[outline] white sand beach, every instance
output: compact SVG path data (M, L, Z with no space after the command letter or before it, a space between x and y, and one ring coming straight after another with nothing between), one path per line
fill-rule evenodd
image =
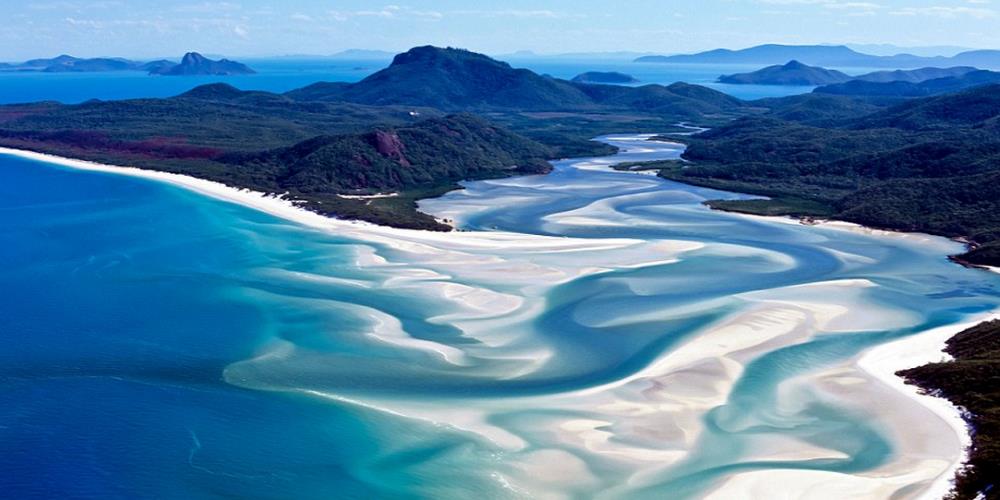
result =
M810 283L732 297L750 306L700 332L628 377L576 391L518 399L518 405L591 415L554 423L550 430L558 447L528 449L534 430L515 426L500 426L487 417L509 402L472 399L460 410L398 399L357 399L310 389L301 392L473 432L521 460L517 467L496 470L497 477L515 489L527 486L556 499L573 478L593 488L603 487L609 499L635 486L653 482L670 467L686 459L703 434L705 413L723 404L749 362L766 352L807 341L818 328L828 332L875 328L865 319L823 297L838 296L862 309L864 300L858 291L876 285L864 279ZM213 198L249 207L296 223L404 252L426 268L402 273L383 285L441 297L455 305L432 320L456 325L482 345L466 350L409 337L396 318L371 311L371 340L436 355L442 363L460 367L471 363L470 356L489 356L489 349L504 346L506 357L519 363L522 371L509 374L512 378L539 369L553 354L530 339L530 334L495 327L525 323L540 314L539 299L555 285L613 269L632 269L675 264L706 245L689 241L553 237L496 231L441 233L399 229L329 218L300 208L292 201L188 176L129 167L114 166L0 147L1 153L76 169L137 177L172 184ZM862 474L783 469L736 472L711 489L708 498L936 498L947 492L955 470L963 464L969 434L959 411L944 400L923 395L894 375L899 370L942 359L943 341L979 320L932 330L873 348L855 359L782 384L782 392L808 385L834 399L850 400L888 428L899 445L892 461ZM577 321L591 327L610 327L679 318L718 304L695 304L686 309L625 311L611 317L581 315ZM795 440L775 441L752 454L757 460L803 460L844 457L839 451ZM579 457L594 453L616 464L637 470L627 485L603 485ZM229 366L225 377L237 385L247 378L237 372L264 363L292 363L298 354L294 345L283 345L254 359ZM554 224L601 226L612 209L606 202L549 217ZM821 227L928 243L946 249L942 239L926 235L879 231L841 222L824 222ZM912 317L882 313L872 319L884 328L909 326ZM387 266L382 255L358 254L360 266ZM786 268L795 264L784 255L754 251ZM500 284L519 287L520 294L500 293L493 287ZM445 282L456 275L480 284L476 286ZM720 245L718 252L750 252L744 247ZM796 223L791 219L765 218L769 221ZM537 478L540 467L552 474Z

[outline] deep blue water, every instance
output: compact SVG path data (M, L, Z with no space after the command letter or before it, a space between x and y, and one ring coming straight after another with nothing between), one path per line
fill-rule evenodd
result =
M745 471L806 469L876 477L915 454L871 403L874 381L833 395L819 373L834 366L850 371L849 360L869 347L969 318L1000 306L998 275L957 267L944 257L962 248L941 238L874 235L712 212L701 201L735 195L607 169L610 160L567 160L548 175L468 183L465 189L422 203L423 210L456 220L466 232L441 237L339 224L314 228L151 180L75 170L0 154L0 496L8 498L515 498L527 496L699 497ZM163 78L134 73L80 74L0 73L0 102L170 96L220 78ZM284 91L322 80L355 81L380 68L384 61L249 61L261 74L220 79L242 88ZM589 70L622 70L650 83L709 83L722 73L754 69L532 59L512 63L564 78ZM623 137L607 139L625 148L615 162L678 157L681 147ZM746 98L797 93L805 88L721 88ZM794 459L803 443L827 452L817 459ZM931 414L920 414L929 431L953 440ZM746 344L714 353L732 337Z
M77 103L92 99L118 99L174 96L206 83L225 82L245 90L262 90L274 92L284 92L321 81L355 82L389 65L385 60L303 59L248 59L243 61L259 72L253 75L174 77L150 76L142 72L68 73L0 72L0 104L52 100L68 103ZM812 87L790 86L731 85L714 83L720 75L757 70L756 66L732 65L661 64L598 60L567 60L555 58L531 58L509 61L514 67L525 67L540 73L568 79L586 71L617 71L634 75L642 84L655 83L666 85L680 81L705 85L744 99L782 96L810 92ZM863 68L840 68L851 73L870 71Z
M1000 305L996 275L954 266L943 257L960 246L940 239L873 236L710 212L699 201L733 195L602 168L607 162L561 161L552 175L469 183L467 189L423 204L425 209L457 220L470 231L435 240L418 232L386 233L353 226L315 229L154 181L71 169L0 155L0 409L0 489L5 497L174 498L497 498L550 493L636 497L699 496L738 471L804 468L858 474L900 459L898 444L864 404L820 395L809 376L879 343L966 318ZM707 357L697 371L656 366L729 321L771 324L758 335L783 327L771 314L800 314L801 339L728 354L746 367L730 384ZM761 449L781 448L789 437L831 450L831 458L819 461L755 458ZM628 404L651 405L710 391L715 384L732 385L717 404L632 413ZM677 156L680 148L622 139L621 161ZM565 430L593 419L614 435L604 450L582 445L589 439ZM684 450L685 458L657 471L622 456L653 451ZM855 311L826 324L794 302ZM692 443L672 435L690 417L704 429ZM842 280L867 280L868 288L836 287ZM796 380L802 386L793 395L779 389Z

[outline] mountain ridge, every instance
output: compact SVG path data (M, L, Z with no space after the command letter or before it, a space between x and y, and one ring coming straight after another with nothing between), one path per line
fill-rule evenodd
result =
M899 54L888 56L877 56L858 52L844 45L796 45L767 44L740 49L717 49L691 54L683 54L667 56L646 56L635 59L635 62L652 63L730 64L746 64L779 65L794 59L813 66L912 68L930 66L971 66L989 68L1000 68L1000 50L975 50L963 52L950 57L938 56L925 57L908 54Z
M299 101L350 102L371 105L387 104L424 106L447 110L596 111L615 108L622 109L662 110L669 107L681 116L693 117L700 113L720 113L731 112L743 106L742 101L706 87L693 91L691 85L650 85L631 87L573 82L536 74L530 70L514 68L507 63L463 49L421 46L396 56L390 66L356 83L321 82L288 92L286 96Z

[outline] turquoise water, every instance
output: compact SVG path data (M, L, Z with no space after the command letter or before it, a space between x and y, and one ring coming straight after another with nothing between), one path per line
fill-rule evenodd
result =
M421 204L430 213L455 219L468 232L434 235L345 224L314 228L157 182L0 156L0 415L0 489L6 497L175 498L513 498L547 496L662 498L699 497L741 471L806 469L864 475L901 459L904 444L863 395L872 382L838 395L818 376L870 347L1000 307L1000 275L957 267L944 257L961 246L940 238L875 235L709 211L700 201L734 195L606 169L608 159L561 161L551 175L466 183L466 189ZM625 137L604 139L626 148L615 161L677 157L680 147ZM801 458L788 454L808 445L825 453Z
M173 77L151 76L141 72L51 73L27 72L0 72L0 104L54 100L67 103L77 103L92 99L102 100L175 96L202 84L225 82L245 90L262 90L274 92L284 92L321 81L356 82L388 65L388 60L296 59L249 59L244 61L259 73L252 75ZM790 86L731 85L714 83L720 75L757 70L756 66L631 63L627 61L571 60L535 58L510 61L513 66L528 68L540 73L568 79L587 71L619 71L634 75L644 84L655 83L667 85L680 81L705 85L744 99L783 96L810 92L812 87Z

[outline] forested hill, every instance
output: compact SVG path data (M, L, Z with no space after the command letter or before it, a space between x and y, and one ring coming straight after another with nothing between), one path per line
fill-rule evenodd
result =
M0 146L39 151L75 158L181 173L263 192L285 194L320 213L402 227L442 230L448 228L415 210L415 199L454 189L459 180L541 173L550 168L546 160L555 157L554 150L473 115L454 115L434 119L438 112L422 108L419 117L411 115L413 108L379 107L326 103L302 104L264 92L243 92L222 84L199 88L178 98L86 103L70 107L51 103L0 107ZM396 197L372 200L345 198L341 194L368 194L383 191L401 192Z
M874 226L968 237L982 246L964 257L974 263L998 263L1000 243L1000 130L997 86L978 87L961 93L902 101L817 93L748 103L705 87L681 83L632 87L575 83L539 75L469 51L420 46L396 57L389 67L360 82L318 84L284 94L240 90L224 84L206 85L172 98L88 102L73 106L54 103L0 106L0 145L105 162L180 172L237 186L277 193L288 192L321 212L406 227L443 227L414 209L414 199L451 189L458 180L545 171L545 159L608 153L607 148L587 140L602 134L670 129L680 120L712 125L712 131L688 138L687 168L666 169L663 175L686 182L777 197L771 202L720 203L715 206L749 211L833 216ZM337 195L371 193L400 190L397 198L359 201ZM447 116L458 111L479 114Z
M793 60L783 65L770 66L753 72L728 75L724 75L718 78L719 83L738 84L777 85L827 85L849 81L853 78L842 72L804 64L798 61Z
M614 109L669 113L678 117L699 118L704 114L722 114L740 112L746 105L741 101L709 88L684 84L631 87L577 83L536 74L530 70L513 68L508 64L467 50L426 46L416 48L396 56L390 66L354 84L336 83L319 83L285 93L290 98L301 101L348 102L372 105L403 105L424 106L448 110L586 111L604 111Z
M873 105L857 100L819 96L786 98L765 101L773 110L764 116L745 117L689 139L690 145L684 157L692 163L683 168L665 169L662 175L685 182L771 196L772 201L718 202L715 207L756 213L828 216L876 227L966 237L980 247L961 257L971 263L1000 265L1000 84L942 96L910 100L872 113ZM833 109L827 119L817 120L810 109Z
M955 92L988 84L1000 83L1000 72L977 70L954 75L920 81L868 81L857 79L841 83L823 86L814 90L815 93L845 95L860 97L879 97L902 98L923 97Z
M208 84L172 98L85 102L74 106L48 102L0 107L0 145L99 161L180 172L237 186L279 193L287 191L321 212L406 227L442 228L429 217L415 212L414 199L454 188L455 181L544 171L548 158L610 154L614 149L589 140L606 133L670 129L680 120L720 123L750 110L744 102L708 88L680 83L669 86L650 85L636 88L573 83L544 76L466 50L419 47L397 56L389 67L360 82L318 84L283 94L240 90L225 84ZM231 67L190 54L178 72L228 71ZM337 194L369 194L384 190L403 191L399 197L388 200L348 201ZM463 115L440 120L446 113L479 112L479 118Z

